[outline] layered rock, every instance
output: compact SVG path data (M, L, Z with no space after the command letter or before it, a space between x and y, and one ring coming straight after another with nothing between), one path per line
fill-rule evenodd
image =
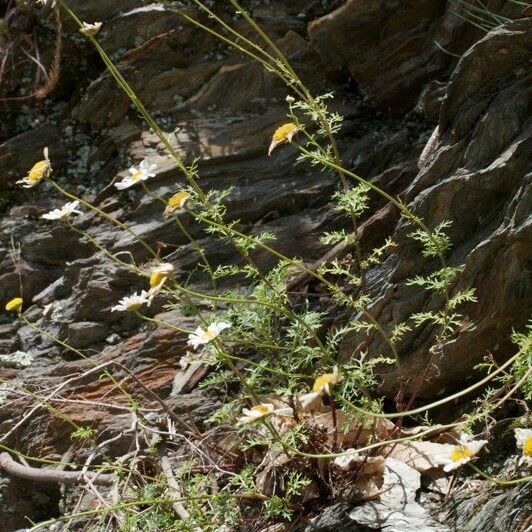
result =
M444 2L437 0L349 0L337 10L309 23L309 35L312 43L325 59L329 69L349 71L367 97L379 107L394 112L404 112L411 109L424 85L431 80L445 75L449 68L456 64L456 58L482 34L467 19L477 22L480 15L490 20L490 15L471 10L471 5L460 0L451 0ZM521 7L507 3L503 11L500 0L486 2L485 8L505 17L511 18L520 16Z
M432 228L446 219L454 222L448 232L454 245L447 262L452 266L464 266L457 288L475 287L478 302L463 309L465 315L460 333L443 347L443 351L435 360L427 357L433 330L427 327L407 335L400 348L404 358L402 371L409 379L411 389L419 384L414 378L428 363L435 364L433 379L421 385L421 395L434 396L435 391L453 389L475 373L471 369L489 352L499 359L505 359L512 350L508 340L512 329L520 329L526 324L531 301L530 272L526 258L531 239L530 146L530 72L528 68L531 40L531 20L521 20L497 28L473 46L462 58L451 78L442 108L436 141L426 163L405 193L412 209L420 214ZM425 265L418 260L419 246L406 236L412 230L408 223L400 223L393 238L401 245L397 254L389 257L382 266L371 273L372 282L379 292L373 311L381 322L391 325L405 319L414 312L439 308L441 301L416 287L406 287L405 281L414 275L428 273L429 267L438 268L437 264ZM345 339L342 349L343 356L347 358L361 339L352 337ZM396 388L396 373L387 376L387 390L391 393ZM376 336L370 349L376 353L387 349Z

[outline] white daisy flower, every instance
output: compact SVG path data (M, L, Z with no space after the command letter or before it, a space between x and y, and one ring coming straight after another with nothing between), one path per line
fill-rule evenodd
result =
M275 409L273 404L267 403L261 403L254 406L250 409L246 408L242 410L243 415L237 421L237 425L247 424L263 417L273 414L277 416L284 416L293 417L293 409L289 407L286 407Z
M92 36L96 34L100 31L102 24L102 22L95 22L91 24L84 22L82 22L82 26L79 30L80 32L86 36Z
M82 213L78 209L79 205L79 201L72 201L74 202L69 202L59 209L54 209L47 213L42 215L41 218L49 220L57 220L66 218L70 217L73 213L80 214Z
M445 445L447 452L444 454L435 456L434 461L439 465L444 465L443 469L445 472L449 472L461 466L470 461L473 456L477 455L484 446L488 443L487 440L472 440L470 435L462 434L460 438L460 445Z
M139 309L142 305L150 303L149 293L143 290L140 294L134 293L133 295L125 297L119 301L119 304L111 308L111 311L134 311Z
M154 164L150 164L145 158L138 166L132 166L129 170L130 175L126 176L123 180L114 184L117 189L122 190L126 189L142 181L145 181L151 177L155 176L154 170L158 167Z
M199 345L206 344L214 339L225 329L231 327L231 324L226 322L213 322L208 326L207 330L202 329L204 328L198 327L193 333L189 334L188 338L188 344L197 349Z
M270 403L262 403L252 407L251 409L243 408L242 413L244 415L237 419L237 425L240 425L252 422L269 415L273 414L275 410L274 405Z
M27 174L23 179L16 181L16 184L21 184L25 188L31 188L39 184L41 180L47 177L51 174L52 170L51 164L49 158L49 152L46 146L43 151L44 159L34 164Z
M532 461L532 429L518 428L514 429L514 433L516 441L517 446L521 451L524 458L528 461Z

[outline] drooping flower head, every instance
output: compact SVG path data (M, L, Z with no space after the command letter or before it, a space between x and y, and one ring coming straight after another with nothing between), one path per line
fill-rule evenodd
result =
M532 429L518 428L514 429L514 433L516 440L517 445L520 450L525 458L532 461Z
M208 326L207 330L202 329L204 328L198 327L193 333L189 334L188 339L188 344L197 349L199 345L206 344L218 337L221 332L227 328L231 327L231 324L226 322L213 322Z
M162 288L167 278L174 272L174 268L172 264L168 263L161 263L151 269L150 278L150 288L148 291L148 297L149 301L148 306L150 306L154 298L159 292Z
M151 267L150 282L150 288L154 288L163 284L167 277L173 274L175 270L173 265L169 263L161 263L152 268Z
M329 395L331 394L331 386L335 385L343 380L342 376L338 374L338 368L335 366L332 373L324 374L317 377L313 385L313 393L325 393Z
M190 198L190 193L186 189L175 194L168 199L167 205L163 213L165 217L172 214L181 214L186 211L185 207Z
M292 139L298 130L298 126L293 122L289 122L284 124L276 129L272 137L272 140L268 151L268 155L271 155L272 151L279 145L287 142L291 142Z
M252 422L269 415L274 413L275 409L273 404L267 403L261 403L254 406L250 409L246 408L243 408L242 413L243 414L237 421L237 425L240 425Z
M444 454L435 456L435 461L438 465L442 465L445 472L451 471L470 461L472 457L478 454L483 447L488 443L486 440L473 440L469 434L462 434L460 438L460 444L456 445L445 445L447 452Z
M51 174L52 170L51 164L49 158L49 154L48 149L46 146L43 151L44 159L34 164L26 176L22 179L16 182L16 184L21 184L25 188L31 188L39 184L41 180L48 177Z
M145 158L138 166L133 166L129 168L130 175L126 176L123 180L114 184L117 189L122 190L126 189L140 182L145 181L151 177L155 176L154 170L158 167L154 164L150 164Z
M82 27L80 27L79 31L86 36L93 36L97 34L100 30L102 25L102 22L95 22L91 24L84 22L82 22Z
M119 302L119 304L111 308L111 311L128 311L132 312L138 310L142 305L150 303L149 293L143 290L140 294L134 293L133 295L122 298Z
M5 306L6 311L14 311L18 312L21 310L23 303L23 299L19 297L14 297L16 298L11 299Z
M79 205L79 201L67 202L64 206L59 209L55 209L41 216L43 219L52 220L64 219L70 217L73 213L80 214L82 213L78 209Z

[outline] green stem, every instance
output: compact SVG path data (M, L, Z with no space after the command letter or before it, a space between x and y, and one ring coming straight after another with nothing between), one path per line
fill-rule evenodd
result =
M494 411L513 395L530 377L532 373L532 367L525 374L505 395L495 403L484 410L469 417L468 419L444 425L437 425L426 430L418 434L374 443L351 452L313 454L300 451L294 447L287 444L281 440L278 440L281 445L298 455L310 458L334 458L347 455L355 454L359 454L364 451L371 450L385 445L399 443L406 441L417 440L436 431L440 431L461 426L465 424L469 424L485 417L490 412Z
M283 72L276 68L276 60L264 50L241 34L234 30L221 19L214 14L208 16L216 20L239 40L246 43L267 59L262 58L255 53L244 47L220 33L208 27L186 14L184 11L173 6L167 0L163 0L165 5L169 11L177 13L188 22L205 32L258 62L264 67L266 71L271 72L278 76L284 83L291 87L300 98L304 98L300 88L293 86L290 79L285 76ZM209 9L200 2L194 0L206 13L211 13Z
M301 263L289 258L278 252L269 246L259 241L256 244L273 255L287 262L291 265L297 268L318 280L330 289L334 293L340 297L344 298L342 291L335 285L327 280L316 272L308 268ZM225 232L230 232L241 238L255 242L252 237L238 231L232 227L226 226L212 220L210 220L196 213L193 213L196 218ZM369 312L365 311L364 314L372 323L383 338L390 346L395 357L397 363L399 366L399 359L395 348L382 327L373 317ZM349 299L343 299L348 303ZM364 310L358 308L355 310ZM323 346L322 342L320 341L321 346Z
M152 323L156 324L156 325L171 329L181 334L185 334L187 335L193 332L176 326L168 322L154 318L151 318L146 316L137 310L134 310L133 313L143 320Z
M64 190L58 183L51 179L49 179L53 186L64 196L80 202L84 206L128 233L144 247L153 258L159 259L158 254L138 235L126 225L100 209L80 198Z
M300 145L296 145L297 149L310 158L318 161L336 170L341 170L347 175L361 183L365 184L398 208L405 216L408 219L419 226L427 235L438 251L438 256L443 269L447 267L446 262L439 244L428 227L423 222L419 217L415 215L401 202L371 182L344 168L324 157L310 152Z
M491 476L481 470L472 463L468 461L468 465L477 473L484 478L499 485L505 486L509 486L532 481L532 475L524 477L513 479L499 479Z
M522 351L520 351L496 370L481 380L465 389L442 399L429 404L412 410L402 412L385 414L386 413L374 413L361 408L357 406L345 399L340 398L340 401L354 410L369 417L373 417L391 419L420 414L432 409L438 407L462 397L481 387L486 384L512 364L518 357L522 355Z
M204 205L208 208L210 205L205 194L168 140L151 115L144 106L131 87L123 77L115 66L112 61L93 36L89 36L89 38L98 51L109 70L115 79L130 99L133 104L139 111L148 125L153 129L160 140L174 159L177 166L184 174L192 187L198 195ZM229 237L232 245L243 257L248 263L254 267L265 283L269 281L264 277L251 257L241 249L231 237ZM66 4L63 0L61 5L79 26L82 27L82 23L79 19ZM323 351L324 356L328 356L326 351L321 341L314 331L309 328L309 331ZM287 306L286 311L290 313L291 317L306 327L308 326ZM133 232L124 226L130 233L134 234ZM95 209L95 208L87 204L90 208Z
M71 230L87 239L90 243L105 254L109 258L116 263L120 265L124 266L129 269L140 275L148 276L142 270L135 265L124 261L120 259L113 254L100 244L87 232L74 226L73 223L68 220L65 221Z
M289 377L307 377L306 375L286 372L274 368L264 367L262 364L246 359L232 355L226 352L224 347L223 356L229 359L242 362L263 369L264 371ZM166 321L148 317L135 309L134 313L140 318L148 322L153 323L159 326L171 329L182 334L190 334L194 331L189 331L178 327ZM264 344L262 347L266 347L274 349L281 349L277 346Z
M184 226L178 216L172 214L172 217L182 233L183 233L200 257L209 275L214 290L216 291L216 283L213 270L209 262L206 257L204 250L202 249ZM158 194L149 188L143 180L141 184L146 193L152 198L166 206L167 204L165 200Z

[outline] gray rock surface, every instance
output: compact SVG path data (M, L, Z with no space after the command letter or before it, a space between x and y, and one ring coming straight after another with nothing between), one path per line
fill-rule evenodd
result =
M455 220L448 233L454 245L448 260L449 265L465 267L458 287L475 286L478 303L467 306L461 333L444 346L442 355L433 361L437 369L429 384L422 384L421 394L431 398L436 390L451 390L463 382L458 376L469 377L486 352L492 352L496 358L503 359L511 349L508 339L512 329L520 329L526 324L532 300L531 272L526 258L531 240L532 207L530 161L532 123L530 119L530 70L528 64L532 42L531 21L527 19L513 22L495 29L466 52L451 77L440 115L438 140L426 164L405 192L409 204L433 226L444 220ZM415 287L407 287L403 282L414 274L427 274L426 265L418 260L418 246L406 237L411 228L401 221L393 237L401 245L398 254L391 256L370 275L378 297L372 311L382 321L400 321L415 312L437 307L440 303ZM400 349L404 356L403 375L418 375L427 366L427 354L432 336L429 327L406 335ZM362 339L354 335L345 338L341 351L346 359ZM388 373L384 390L392 393L396 386L397 373ZM378 353L386 349L379 338L375 337L370 346L371 352ZM415 386L416 379L409 379L409 386Z

